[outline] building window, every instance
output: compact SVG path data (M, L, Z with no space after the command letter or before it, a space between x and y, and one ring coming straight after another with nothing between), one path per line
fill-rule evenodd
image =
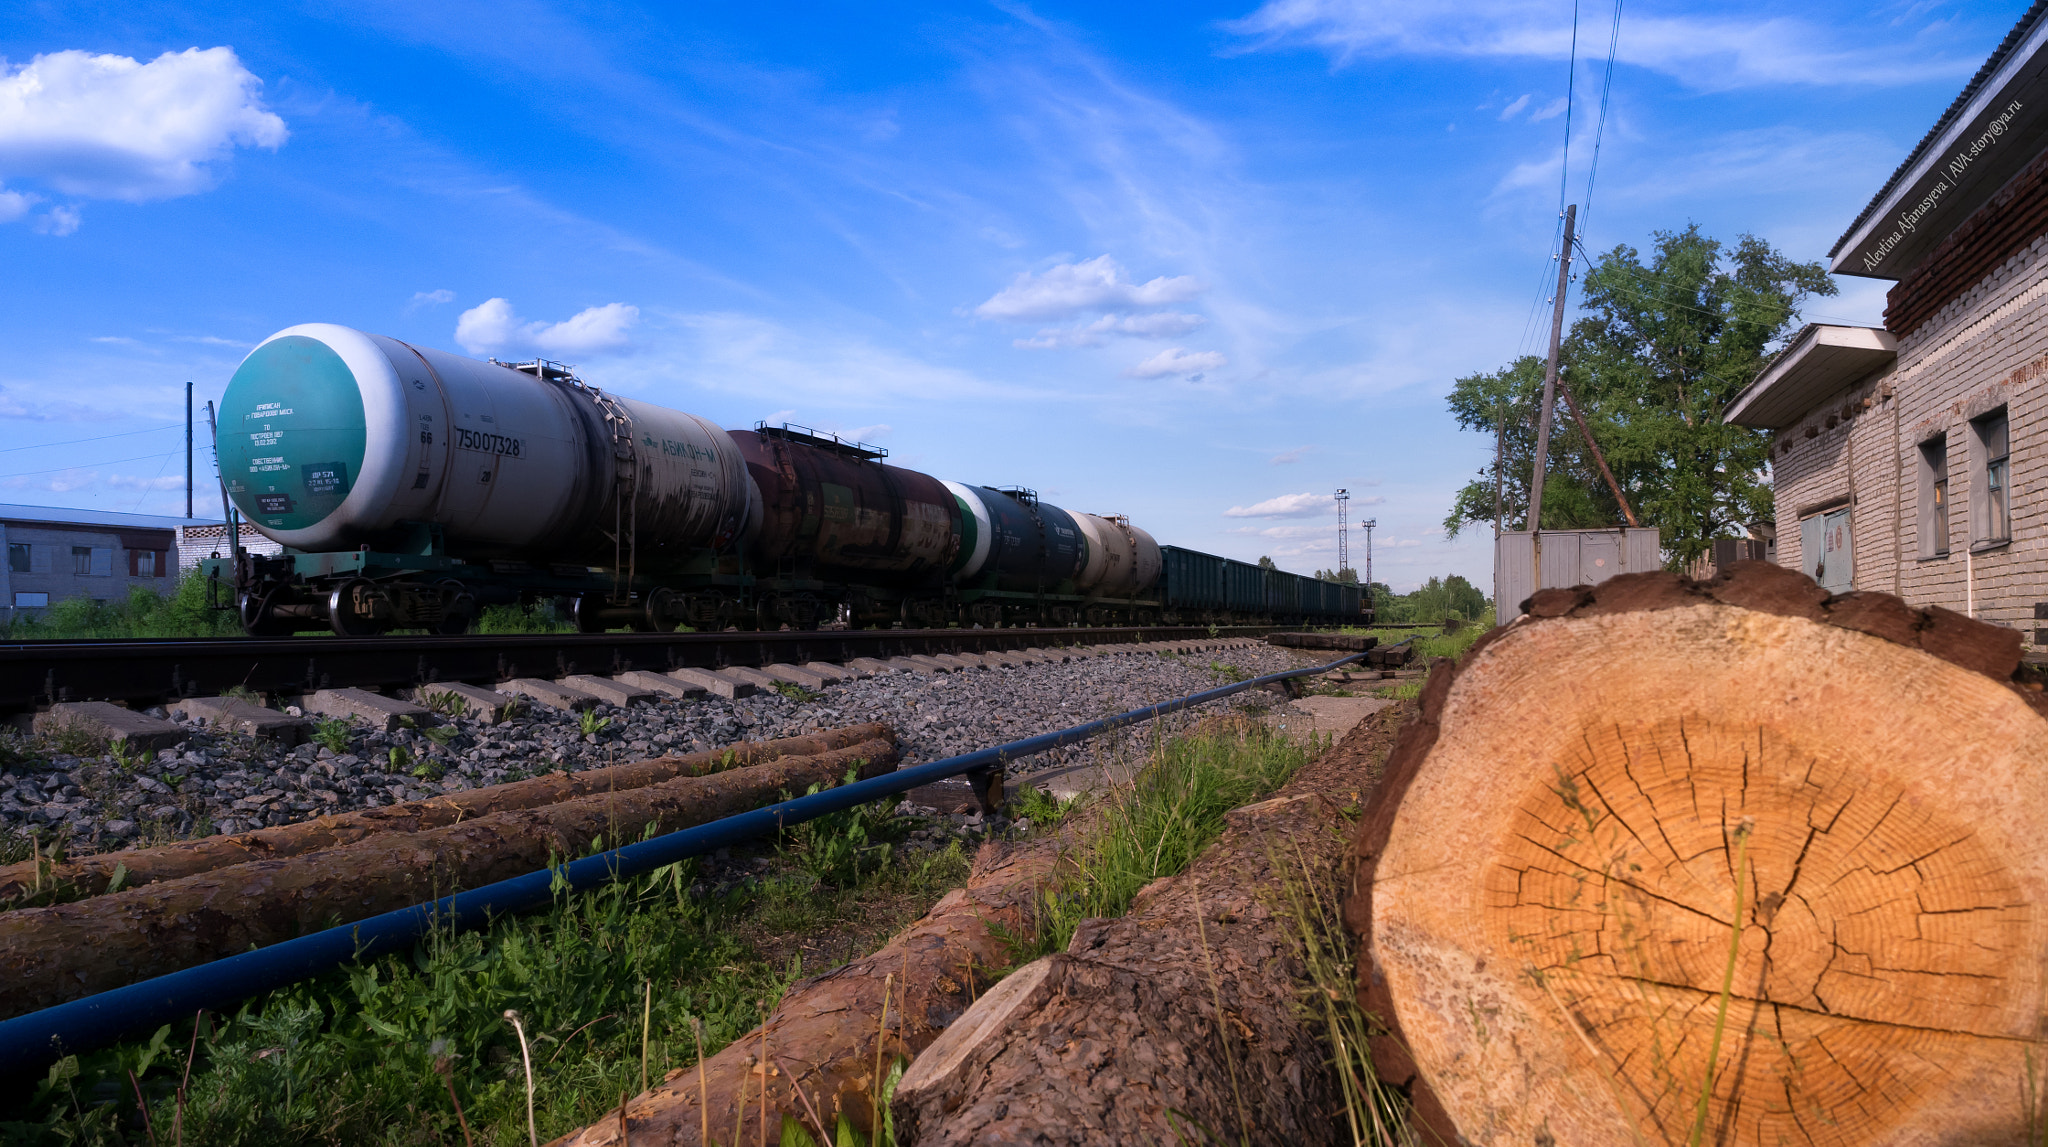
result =
M31 546L27 543L8 543L8 558L10 571L14 573L31 573Z
M44 592L17 592L14 596L14 608L46 608L48 604L48 594Z
M147 550L132 550L131 555L132 575L139 577L157 577L161 575L159 552Z
M1949 551L1949 486L1946 441L1946 435L1938 435L1920 444L1918 554L1921 559L1945 557Z
M1982 514L1972 516L1979 519L1975 541L1980 546L2000 545L2011 541L2009 433L2007 411L2002 409L1973 421L1971 425L1983 463L1978 475L1982 481Z
M89 576L92 572L92 547L74 546L71 548L72 560L72 573L77 576Z

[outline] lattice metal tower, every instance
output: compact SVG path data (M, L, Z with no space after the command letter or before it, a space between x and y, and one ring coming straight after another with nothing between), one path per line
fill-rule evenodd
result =
M1372 531L1376 526L1376 519L1368 519L1361 524L1366 532L1367 552L1364 584L1369 588L1372 583Z
M1335 572L1340 575L1348 566L1348 535L1346 518L1349 495L1347 489L1339 488L1334 494L1338 518L1338 560Z

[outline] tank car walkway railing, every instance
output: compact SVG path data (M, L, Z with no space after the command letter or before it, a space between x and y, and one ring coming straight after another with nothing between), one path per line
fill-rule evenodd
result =
M0 1075L38 1072L61 1056L101 1048L126 1035L194 1015L197 1010L223 1011L246 998L307 979L349 962L405 949L438 928L480 928L494 917L547 906L559 892L580 893L773 833L779 829L962 774L987 774L1012 762L1262 686L1323 673L1364 658L1361 652L1318 666L1265 675L1053 732L916 766L657 837L433 901L332 928L0 1022Z

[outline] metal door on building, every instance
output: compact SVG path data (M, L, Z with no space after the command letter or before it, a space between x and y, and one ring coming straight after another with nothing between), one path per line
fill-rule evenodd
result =
M1844 508L1801 519L1801 569L1831 592L1848 593L1853 585L1853 558L1850 508Z

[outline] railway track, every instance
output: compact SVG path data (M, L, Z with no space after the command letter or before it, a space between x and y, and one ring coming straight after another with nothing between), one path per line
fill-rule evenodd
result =
M1049 645L1087 645L1262 636L1278 627L1256 626L1224 628L1151 626L1110 628L882 629L716 633L640 633L176 640L82 640L0 643L0 713L26 713L59 702L106 700L143 708L185 697L213 696L238 687L255 693L292 695L335 688L392 689L437 682L463 682L488 686L523 677L558 678L576 674L612 675L636 670L713 669L956 653L1004 652Z

